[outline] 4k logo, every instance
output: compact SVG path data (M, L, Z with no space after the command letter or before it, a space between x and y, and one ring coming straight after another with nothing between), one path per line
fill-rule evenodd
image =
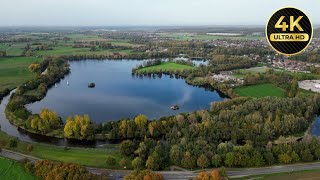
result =
M313 31L311 22L307 16L302 11L295 8L289 7L291 8L285 8L281 9L274 13L267 24L266 31L267 40L273 49L282 54L289 55L293 55L301 52L308 46L311 41Z

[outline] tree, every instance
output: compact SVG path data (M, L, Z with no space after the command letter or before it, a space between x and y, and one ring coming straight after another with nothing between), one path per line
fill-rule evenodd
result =
M72 116L68 117L65 125L64 130L65 137L69 138L80 139L80 140L85 139L90 140L94 139L94 128L88 115L81 116L77 115L75 115L73 120Z
M149 156L146 162L146 167L151 170L158 170L159 168L159 166L152 156Z
M265 152L264 155L264 159L265 159L267 164L270 165L272 165L274 163L275 159L272 152L268 151L269 152Z
M206 172L200 172L196 178L194 179L197 180L210 180L210 175Z
M279 162L282 163L287 164L291 163L292 159L287 153L283 153L285 154L280 154L278 158Z
M106 163L109 165L115 165L116 163L116 159L114 157L110 156L108 156L107 159Z
M18 143L17 139L10 139L9 143L9 147L17 147Z
M219 171L215 169L213 170L212 170L210 174L211 174L212 178L212 180L221 180L222 178L220 175Z
M209 159L203 154L201 155L200 156L197 160L197 165L202 168L205 168L209 166L210 164Z
M306 149L302 151L302 156L301 157L302 161L308 162L313 161L314 158L309 149Z
M120 152L124 155L129 156L133 155L133 153L135 149L135 144L130 140L127 140L123 141L120 145Z
M191 153L187 151L184 155L182 159L181 163L183 167L191 169L195 167L196 163L194 158L191 154Z
M299 162L300 161L300 157L298 155L295 151L292 151L290 157L291 155L292 161L293 162Z
M147 123L147 117L144 115L139 115L135 117L134 120L135 124L139 127L137 128L144 129L145 129L145 127Z
M318 161L320 158L320 148L318 148L320 147L316 148L315 152L315 156L317 159Z
M120 167L121 167L125 168L127 164L127 163L126 159L122 158L124 159L121 159L119 163Z
M33 145L31 144L30 143L27 147L27 151L30 152L33 150Z
M230 152L226 154L225 163L228 167L232 167L234 165L235 157L234 153L232 152Z
M132 161L132 166L135 170L139 170L143 168L143 160L141 158L137 157Z
M40 73L41 69L40 68L40 64L36 63L32 63L34 64L29 65L29 67L28 67L31 72L36 73Z
M180 147L178 145L174 145L171 147L170 154L170 159L171 163L176 165L180 165L181 160L182 156L182 152Z
M212 162L211 162L213 166L218 167L221 165L222 159L220 155L216 154L212 157Z

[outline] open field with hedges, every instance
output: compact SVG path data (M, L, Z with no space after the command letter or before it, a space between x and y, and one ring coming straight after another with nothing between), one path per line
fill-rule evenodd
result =
M32 57L10 57L6 58L0 58L0 91L6 88L12 89L13 88L27 81L32 79L35 75L29 71L28 66L32 63L41 61L41 59L40 58Z
M285 97L285 95L284 90L271 84L259 84L255 85L247 86L235 88L234 91L237 95L242 96L251 97L255 97L257 98L269 96L280 97Z

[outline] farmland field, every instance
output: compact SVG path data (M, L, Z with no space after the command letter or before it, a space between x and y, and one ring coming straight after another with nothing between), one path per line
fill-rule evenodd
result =
M90 54L103 55L107 55L113 52L128 54L129 54L133 51L131 50L104 50L90 51L90 48L74 48L70 46L57 46L52 50L48 50L36 51L36 54L39 55L51 55L55 56L62 55L68 55L87 54L92 55Z
M1 157L0 158L0 179L4 179L11 180L9 179L16 180L33 180L36 178L31 175L31 174L26 172L21 165L14 161Z
M247 86L235 88L234 91L237 95L241 96L254 97L258 98L263 97L269 96L280 97L285 97L284 91L282 89L271 84L259 84L257 85Z
M41 59L40 58L32 57L12 57L10 58L0 58L0 91L6 88L12 89L13 88L33 78L35 76L29 71L28 66L32 63L41 61Z

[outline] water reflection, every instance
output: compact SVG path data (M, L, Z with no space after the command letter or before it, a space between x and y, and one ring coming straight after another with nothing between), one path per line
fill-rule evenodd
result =
M57 83L57 88L54 87L49 90L46 97L39 102L34 103L26 106L34 113L39 113L42 108L45 107L55 111L65 120L69 115L80 114L88 114L92 120L98 123L107 121L118 120L124 118L131 118L139 114L144 114L153 119L163 116L174 115L183 112L187 112L202 109L209 109L211 102L224 100L223 96L213 89L206 89L209 91L204 91L204 89L188 85L179 75L160 75L152 74L135 76L131 72L132 68L143 62L134 60L127 61L111 60L107 61L95 60L86 61L70 62L71 74L67 75L60 83ZM177 104L181 107L178 111L172 111L170 107ZM87 84L93 82L97 85L94 89L88 89Z

